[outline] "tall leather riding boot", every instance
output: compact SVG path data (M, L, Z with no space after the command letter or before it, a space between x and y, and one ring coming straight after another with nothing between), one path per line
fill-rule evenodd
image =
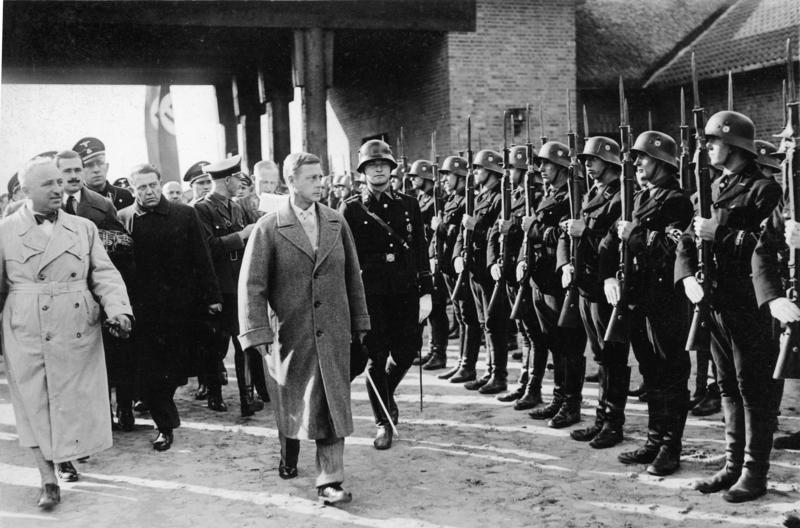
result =
M235 344L234 362L240 399L240 408L242 417L252 416L256 412L262 410L264 405L262 401L255 400L254 389L252 381L251 368L251 363L247 357L246 352L239 346Z
M398 366L395 362L390 359L387 362L387 374L386 374L388 393L388 401L385 402L389 411L391 419L396 425L398 422L399 411L394 396L397 388L408 371L410 369Z
M485 385L479 388L480 394L496 394L506 390L508 373L507 371L508 355L508 335L503 332L491 334L491 350L490 354L491 362L491 371L492 375Z
M705 395L708 384L708 370L710 358L710 352L696 351L696 365L695 388L694 392L691 397L690 402L691 407L693 407L701 401Z
M443 346L439 344L431 344L431 356L429 360L423 364L423 370L437 370L445 367L447 362L446 349L447 345L446 342Z
M648 399L647 403L648 407L648 427L647 438L644 444L635 450L621 453L618 457L619 461L624 464L649 464L655 460L661 446L664 427L662 422L663 417L659 415L657 399ZM657 391L652 391L654 395L658 395Z
M626 365L612 365L604 368L605 399L606 411L601 429L590 443L590 446L597 449L608 448L621 443L623 439L623 426L625 422L625 408L627 401L627 390L630 382L631 368Z
M372 411L375 418L375 424L379 427L389 427L390 416L387 416L382 407L380 401L389 409L389 396L387 384L385 378L381 378L373 375L373 379L380 393L376 393L368 379L365 383Z
M766 493L767 476L769 468L769 459L772 447L773 431L770 409L762 407L744 408L745 441L743 470L739 478L723 496L726 501L736 503L754 500Z
M680 456L682 449L682 438L688 412L689 391L681 388L676 390L658 391L658 403L664 426L664 430L662 438L662 444L655 459L647 468L647 472L653 475L662 476L674 473L680 466Z
M598 366L598 379L599 385L598 404L596 408L595 419L593 424L585 428L575 430L570 433L572 439L585 442L594 439L601 430L606 420L606 400L608 373L606 368L602 364Z
M704 493L715 493L731 487L740 477L744 460L745 432L744 413L741 399L737 397L722 397L722 408L725 424L726 458L724 467L707 479L696 481L693 488Z
M548 426L554 428L562 428L570 426L580 421L580 407L582 400L582 390L584 382L586 359L584 356L574 357L565 357L565 397L564 402L556 415L548 422Z
M563 354L557 354L553 359L553 377L554 385L552 399L545 407L533 410L529 415L531 418L539 420L550 419L556 415L560 409L565 399L565 373L566 367L565 365L566 359Z
M264 402L269 402L270 400L266 383L263 359L260 353L255 348L249 348L245 350L250 368L251 377L254 388L260 399Z

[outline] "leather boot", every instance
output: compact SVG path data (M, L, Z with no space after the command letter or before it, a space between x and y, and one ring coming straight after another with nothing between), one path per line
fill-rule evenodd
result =
M741 400L737 398L725 397L722 401L722 408L725 421L726 455L725 466L709 478L697 481L693 484L693 488L703 493L714 493L727 489L737 482L741 474L744 457L744 443L745 439L744 428L744 414Z
M606 410L607 372L601 364L598 369L599 393L595 422L588 427L575 430L570 433L571 438L578 441L588 442L594 438L601 430L605 421Z
M487 372L480 378L475 379L464 384L465 389L473 391L478 390L482 387L487 384L492 376L491 370L487 370Z
M621 453L618 457L618 461L624 464L630 465L637 464L649 464L654 461L659 451L662 441L662 425L659 419L655 401L649 399L648 404L648 427L647 438L644 444L635 450Z
M441 374L437 375L437 379L447 380L451 379L460 371L461 367L461 361L459 360L455 366Z
M515 401L522 397L525 391L526 383L521 383L516 386L513 390L504 395L497 396L497 400L503 402L507 403Z
M702 400L695 406L691 410L691 414L695 416L708 416L719 412L721 408L720 391L717 383L713 383L708 385L706 393Z
M447 359L446 354L446 350L440 347L436 346L437 347L432 347L430 359L422 365L423 370L436 370L447 367L446 366Z
M765 494L767 489L767 476L769 468L769 457L771 452L773 432L772 425L772 410L764 407L744 408L745 436L744 461L742 474L737 481L723 496L726 501L734 503L744 502L753 500Z
M646 470L650 474L658 476L670 475L680 468L680 456L682 449L682 437L688 412L688 404L689 394L687 389L680 389L676 392L664 392L660 391L652 397L658 397L660 410L664 426L664 432L662 438L662 444L656 457Z
M625 365L615 365L605 369L605 394L606 412L602 428L590 443L591 448L600 449L612 447L623 441L623 426L625 422L625 415L624 411L627 401L627 391L630 381L631 368Z
M390 448L392 444L393 432L389 425L379 425L377 429L376 437L373 443L375 448L379 450L385 450Z
M565 371L564 358L560 356L553 357L553 366L554 374L553 379L554 383L553 398L549 404L542 408L535 409L529 413L530 418L538 420L548 420L552 418L557 414L565 400L565 390L564 386L565 380Z
M507 381L504 376L497 372L495 372L490 378L483 386L478 389L479 393L484 394L497 394L506 390L507 388Z
M459 369L449 380L450 383L461 383L470 382L476 380L476 371L474 368L470 369L462 365Z
M585 366L586 360L584 356L577 358L565 358L565 401L558 413L548 422L548 426L552 428L562 428L570 426L580 421L580 413L582 397L582 391L585 374Z
M775 439L772 446L776 449L785 449L800 450L800 431L795 433L791 433L781 437Z
M708 369L710 358L710 352L696 351L696 366L695 389L690 398L690 409L694 408L706 395L708 386Z
M217 385L208 386L207 403L207 407L212 410L219 412L223 412L227 411L227 406L224 401L222 397L221 390L221 386Z
M532 409L543 403L541 392L542 380L542 375L539 374L529 375L528 382L522 395L515 403L513 408L518 411Z

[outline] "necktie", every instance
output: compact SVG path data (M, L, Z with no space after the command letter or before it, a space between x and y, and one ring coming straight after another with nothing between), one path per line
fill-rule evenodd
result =
M38 213L34 213L34 217L38 225L42 224L46 221L50 221L51 223L55 223L57 218L57 211L45 214Z
M317 248L317 241L318 231L316 223L314 221L314 212L310 210L300 211L299 219L312 247L316 250Z
M68 214L76 215L75 203L76 201L75 197L72 195L70 195L67 200L66 207L66 212L70 213Z

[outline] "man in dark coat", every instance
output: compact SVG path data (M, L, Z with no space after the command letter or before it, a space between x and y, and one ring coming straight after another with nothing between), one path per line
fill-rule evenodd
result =
M133 195L126 189L114 186L108 182L107 177L109 166L105 154L105 146L98 138L86 137L78 141L72 149L79 154L84 167L84 183L88 188L109 199L118 211L134 203Z
M176 388L186 383L190 368L190 330L209 313L222 311L221 297L202 226L196 212L189 206L168 201L161 195L161 178L157 169L149 165L140 165L131 173L130 180L137 198L135 204L119 212L120 220L134 239L135 251L136 278L130 291L136 324L137 349L142 367L142 400L148 406L159 433L152 446L160 451L169 449L173 441L173 429L180 425L179 415L173 399Z

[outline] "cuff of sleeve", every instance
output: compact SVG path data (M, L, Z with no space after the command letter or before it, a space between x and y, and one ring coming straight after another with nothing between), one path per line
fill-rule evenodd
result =
M359 315L351 318L351 327L353 332L365 331L369 331L371 328L370 315Z
M254 347L264 344L271 344L275 338L270 327L266 326L266 327L255 328L247 331L239 335L240 343L243 349Z
M776 291L767 291L760 295L757 291L756 294L757 299L757 304L761 310L761 308L766 308L771 301L780 297L784 296L784 292Z
M133 322L134 320L131 308L128 304L116 304L115 305L103 306L103 310L105 313L107 318L112 318L118 315L125 315L129 317Z

